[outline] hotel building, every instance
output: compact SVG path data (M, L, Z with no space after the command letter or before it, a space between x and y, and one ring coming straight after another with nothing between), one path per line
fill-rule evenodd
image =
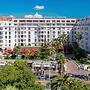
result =
M5 19L0 19L0 47L3 48L13 48L14 46L15 45L26 46L30 45L28 46L39 46L44 44L45 43L49 44L49 41L50 43L52 39L56 38L60 35L64 33L68 35L67 36L70 42L72 42L72 32L71 34L72 29L76 24L77 19L75 18L68 18L64 17L60 18L45 18L36 13L32 19L31 15L30 17L19 18L7 17L1 17ZM40 17L37 17L38 16Z
M73 34L79 33L77 34L80 34L82 38L81 39L78 43L80 47L88 52L90 52L90 17L86 17L88 18L81 19L78 23L78 26L74 28L73 32L72 30ZM75 40L75 39L74 38L74 40Z

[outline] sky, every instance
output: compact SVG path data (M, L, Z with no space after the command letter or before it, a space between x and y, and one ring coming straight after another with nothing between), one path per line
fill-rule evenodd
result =
M3 15L7 16L8 15L13 15L17 17L21 17L25 15L31 14L35 14L37 12L44 16L54 17L55 15L55 17L64 16L69 17L82 18L88 16L90 16L90 0L0 0L0 16Z

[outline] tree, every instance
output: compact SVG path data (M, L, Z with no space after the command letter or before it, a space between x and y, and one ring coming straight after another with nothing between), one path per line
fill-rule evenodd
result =
M64 66L66 59L64 53L58 53L56 57L56 59L58 63L58 73L61 75L65 74L64 73L64 69L65 71Z
M8 65L3 67L0 67L0 90L7 88L7 86L11 86L17 88L19 90L44 90L43 86L39 83L38 82L36 78L29 67L28 67L26 62L24 61L15 61L12 65Z
M90 86L82 82L77 79L66 76L61 77L63 76L58 76L52 79L51 80L51 90L90 90Z
M21 47L19 46L15 46L13 50L18 54L20 53L20 51Z
M39 50L35 52L35 57L41 59L47 59L50 54L50 50L45 46L42 46L42 48L41 46Z
M77 42L78 42L82 39L82 35L79 33L77 33L74 35Z
M7 87L2 90L20 90L15 87L8 85Z
M80 48L77 43L73 43L72 45L73 53L76 59L80 59L81 57L86 58L87 56L87 52L83 49Z
M64 45L68 44L68 40L66 34L63 34L61 35L57 38L53 39L50 46L49 45L50 50L50 54L52 58L53 56L56 57L56 54L60 52L64 53L62 52L64 52ZM61 50L60 51L60 49L61 49ZM56 59L56 58L55 57L55 59Z

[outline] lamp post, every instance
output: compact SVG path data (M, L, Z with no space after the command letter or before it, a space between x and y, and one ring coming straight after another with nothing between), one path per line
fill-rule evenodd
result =
M41 74L44 74L44 71L43 62L41 62Z

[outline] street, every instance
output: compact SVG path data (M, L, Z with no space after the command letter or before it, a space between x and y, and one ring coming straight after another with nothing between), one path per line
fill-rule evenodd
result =
M79 69L78 68L74 60L68 60L68 62L66 62L65 66L66 64L66 73L70 73L78 75L85 75L90 74L90 71ZM86 81L87 80L82 80L85 82L90 83L90 80Z

